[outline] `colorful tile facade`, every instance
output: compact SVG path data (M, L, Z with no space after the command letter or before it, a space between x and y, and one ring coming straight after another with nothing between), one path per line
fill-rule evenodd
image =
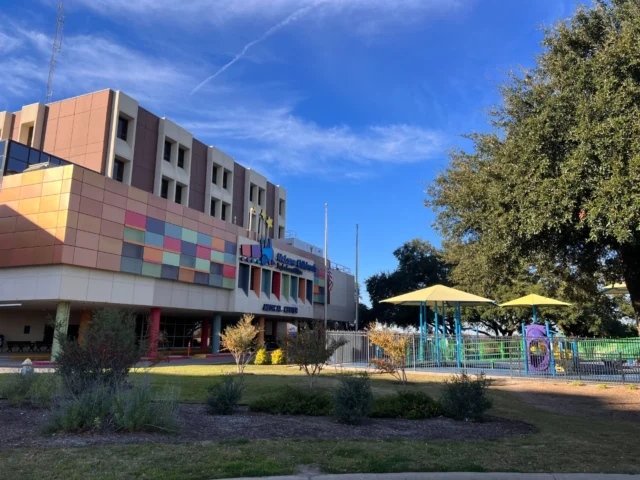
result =
M317 268L314 275L313 294L313 303L325 303L325 273L324 268Z
M229 224L223 229L215 227L211 217L200 212L194 211L92 172L72 165L4 177L0 194L0 267L63 263L229 289L235 288L236 275L237 227Z

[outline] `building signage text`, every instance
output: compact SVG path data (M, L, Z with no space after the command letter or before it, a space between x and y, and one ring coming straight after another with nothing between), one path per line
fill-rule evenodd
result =
M263 304L262 310L270 312L282 313L297 314L298 312L298 307L286 306L277 305L273 304Z
M279 253L276 256L276 262L285 266L291 268L295 268L303 270L307 270L312 272L316 272L316 266L307 262L307 261L299 259L297 260L292 259L283 254ZM287 269L278 267L282 270L286 270Z

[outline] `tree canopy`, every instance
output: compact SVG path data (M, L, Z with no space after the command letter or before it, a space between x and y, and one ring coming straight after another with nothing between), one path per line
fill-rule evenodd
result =
M398 262L398 268L391 272L383 272L370 277L364 282L372 304L372 309L367 313L366 324L376 320L389 324L394 323L400 326L413 325L417 320L417 310L413 307L403 307L390 304L380 303L384 299L437 284L446 284L448 267L442 257L442 253L427 241L416 239L407 242L393 252Z
M468 135L474 146L472 151L456 150L450 153L450 165L429 188L426 204L438 211L437 226L459 262L452 275L460 281L464 269L471 277L477 269L497 278L495 285L505 285L499 278L512 278L514 282L550 279L549 288L570 297L572 291L578 297L598 294L598 282L622 279L626 282L637 319L640 308L640 3L633 0L596 0L591 7L580 7L572 17L545 30L542 50L533 68L510 73L500 89L502 104L490 110L489 119L493 131ZM595 321L603 312L591 311L590 318Z

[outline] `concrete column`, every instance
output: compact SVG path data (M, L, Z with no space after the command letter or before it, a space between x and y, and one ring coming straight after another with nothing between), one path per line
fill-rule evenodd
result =
M201 349L200 347L201 352L205 353L208 349L209 334L209 330L210 322L208 317L204 319L203 320L201 332Z
M159 335L161 308L151 308L149 317L148 340L149 338L148 353L149 357L157 357Z
M55 360L56 355L60 353L60 349L59 336L66 336L68 329L70 314L70 302L59 302L57 305L55 321L54 337L52 346L51 355L52 360Z
M91 320L91 310L87 309L82 309L81 314L80 323L78 337L78 342L83 345L85 336L90 324Z
M258 345L263 346L265 342L265 318L262 316L258 318L258 325L259 329L258 338Z
M219 334L221 331L221 314L215 314L213 318L213 322L211 334L212 335L211 348L212 354L220 354L220 338Z

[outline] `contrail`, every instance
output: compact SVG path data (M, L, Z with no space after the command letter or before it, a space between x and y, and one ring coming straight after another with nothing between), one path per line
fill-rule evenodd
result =
M208 77L190 91L190 95L194 94L206 84L217 77L246 55L248 50L257 44L262 42L290 23L297 20L309 11L319 5L323 1L317 1L309 5L299 9L290 15L282 21L269 29L261 36L257 39L252 41L246 45L244 47L240 53L236 55L233 59L223 66L216 72L212 75Z

